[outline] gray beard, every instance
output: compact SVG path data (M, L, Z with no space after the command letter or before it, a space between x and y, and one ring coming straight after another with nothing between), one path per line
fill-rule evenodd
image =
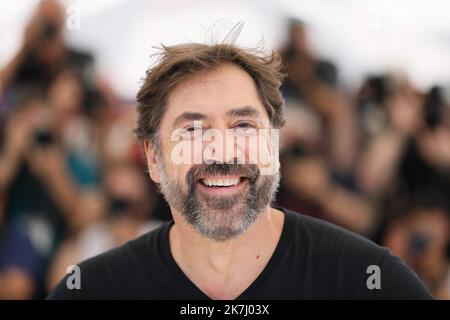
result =
M254 165L232 164L216 164L196 166L190 169L186 177L185 186L168 175L162 158L158 158L158 169L161 181L159 189L171 207L182 214L186 222L192 226L201 234L215 241L226 241L243 233L254 223L260 214L273 200L279 185L280 177L279 171L273 175L267 175L261 176L258 168ZM232 196L207 196L197 192L195 185L198 180L196 178L200 172L211 175L215 173L230 174L244 173L248 177L246 191Z

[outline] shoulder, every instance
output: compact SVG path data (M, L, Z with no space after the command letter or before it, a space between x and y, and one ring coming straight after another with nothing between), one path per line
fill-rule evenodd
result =
M416 274L399 258L395 256L387 249L362 236L330 223L292 211L284 210L287 222L291 225L291 240L293 253L301 256L306 263L306 268L315 276L321 279L320 283L327 283L332 290L340 290L339 295L348 298L355 298L371 299L375 298L390 299L427 299L432 297ZM379 272L380 280L380 288L374 288L366 283L375 272Z
M107 251L103 253L88 259L76 265L78 268L73 272L79 272L80 284L81 289L68 289L67 283L73 280L71 277L75 273L70 273L65 276L56 287L49 296L48 299L89 299L101 297L106 297L114 299L121 297L125 288L139 282L148 271L149 267L158 263L159 241L168 227L168 222L151 231L119 247Z
M354 259L359 258L372 259L376 261L380 260L387 249L360 235L333 224L326 221L322 220L299 213L285 209L286 221L292 225L294 240L300 242L309 247L320 248L322 253L326 253L331 256L340 255L349 255Z
M151 252L158 243L158 239L162 234L167 226L167 224L164 224L151 231L146 233L139 237L126 243L123 245L100 254L84 261L79 264L80 268L89 271L93 271L98 268L102 269L114 267L129 267L128 265L135 263L139 263L143 256L147 258L152 258Z
M342 275L351 275L351 279L358 281L366 276L366 271L369 266L380 264L387 249L360 235L325 221L292 211L285 210L286 220L291 226L291 250L302 257L306 261L308 266L315 266L317 272L323 277L330 277L329 281L334 281L333 279Z

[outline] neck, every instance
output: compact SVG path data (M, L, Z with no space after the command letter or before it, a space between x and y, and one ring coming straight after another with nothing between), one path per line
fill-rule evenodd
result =
M268 206L260 214L256 220L244 233L229 240L223 241L216 241L208 238L198 233L193 227L186 223L183 217L172 210L175 222L170 231L170 245L173 256L181 268L188 274L192 269L196 272L208 273L217 279L220 278L226 279L228 275L234 275L237 269L242 270L244 264L248 263L252 266L269 259L273 252L280 237L284 219L283 213Z

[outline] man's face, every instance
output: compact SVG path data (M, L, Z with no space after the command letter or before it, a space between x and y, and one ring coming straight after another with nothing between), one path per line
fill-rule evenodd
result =
M234 65L224 65L219 68L190 77L179 85L170 93L165 113L161 121L158 140L160 145L155 148L148 141L145 145L150 174L153 180L160 184L160 189L173 210L183 216L187 222L203 235L219 241L224 241L242 233L255 221L258 216L270 203L279 184L278 155L274 141L269 138L274 130L271 126L267 112L261 102L253 79L244 71ZM277 168L269 175L260 170L269 163Z

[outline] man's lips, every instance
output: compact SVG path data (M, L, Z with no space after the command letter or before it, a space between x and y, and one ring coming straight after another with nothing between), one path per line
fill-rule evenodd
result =
M247 177L237 176L216 176L212 177L207 177L198 179L196 184L198 185L200 189L209 193L214 194L225 195L229 194L236 193L236 191L241 190L244 186L248 184L249 179Z

